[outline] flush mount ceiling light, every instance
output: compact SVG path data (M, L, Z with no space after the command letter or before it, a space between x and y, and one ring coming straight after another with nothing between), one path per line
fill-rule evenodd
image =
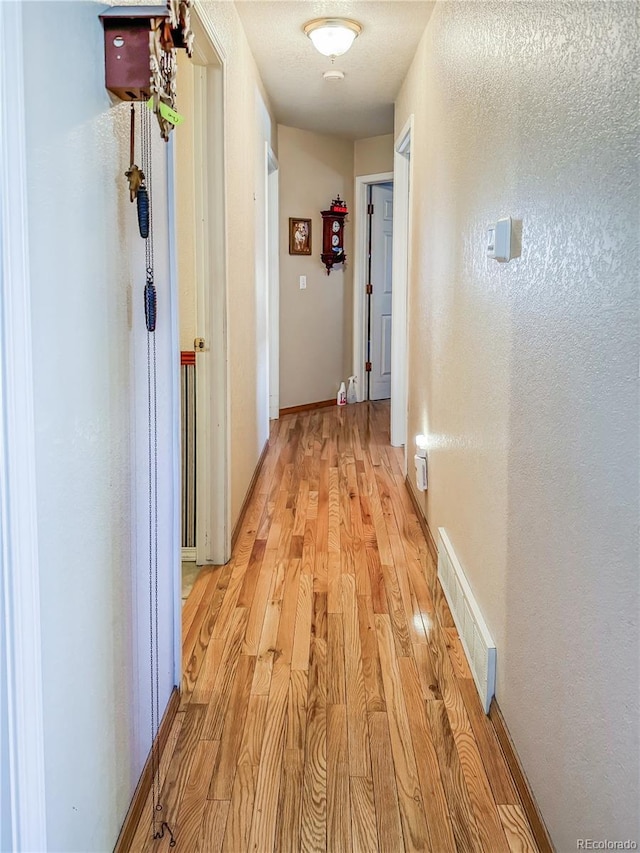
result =
M323 18L310 21L304 27L304 32L311 40L318 51L325 56L334 57L342 55L348 51L356 38L362 30L361 25L352 20L337 18Z

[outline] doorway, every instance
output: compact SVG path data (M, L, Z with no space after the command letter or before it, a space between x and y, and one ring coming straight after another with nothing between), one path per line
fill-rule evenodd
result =
M178 604L188 593L201 566L226 563L230 555L228 436L227 321L224 203L224 71L222 54L193 9L192 28L196 37L193 60L178 52L178 109L186 120L176 131L174 169L175 213L174 239L176 248L178 305L180 324L182 511L182 595L178 597Z
M279 227L279 201L278 162L269 143L265 141L265 185L266 255L265 266L267 278L268 340L269 419L274 420L279 418L279 253L278 249Z
M390 433L392 446L405 446L405 475L407 471L408 367L407 340L408 292L411 255L411 201L412 185L411 152L414 118L411 114L396 139L394 147L394 173L395 205L393 251L393 274L394 286L392 298L392 350L391 367L392 375L391 414Z
M391 396L391 383L386 391L384 375L392 359L391 320L391 297L392 247L391 238L386 246L382 223L385 210L384 195L391 195L391 210L386 204L386 213L393 217L393 172L388 172L357 177L355 189L355 211L356 245L354 268L353 351L353 373L357 378L356 388L359 402L370 399L383 399ZM377 214L375 210L376 199L380 204ZM389 274L385 282L385 263ZM372 387L377 396L370 397ZM369 373L375 373L373 384ZM388 249L388 265L384 259ZM376 362L375 372L373 368L374 358ZM392 226L392 220L386 224Z

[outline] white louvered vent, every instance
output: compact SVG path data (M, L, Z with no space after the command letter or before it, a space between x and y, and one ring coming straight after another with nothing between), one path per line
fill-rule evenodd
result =
M438 555L438 575L464 648L485 712L489 713L489 708L495 689L496 649L470 587L444 528L439 528Z

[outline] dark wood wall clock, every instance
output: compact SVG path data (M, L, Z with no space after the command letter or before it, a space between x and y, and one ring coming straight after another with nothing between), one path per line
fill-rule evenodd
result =
M323 235L321 259L329 274L335 264L346 263L346 255L344 251L344 225L348 210L345 202L338 196L332 202L329 210L320 211L323 218Z

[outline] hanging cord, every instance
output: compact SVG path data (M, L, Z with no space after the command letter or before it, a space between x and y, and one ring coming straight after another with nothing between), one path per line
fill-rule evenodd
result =
M149 616L150 650L151 724L152 815L152 831L154 840L162 838L166 830L170 837L170 848L176 845L172 830L162 818L162 806L160 802L160 746L158 742L158 733L160 718L159 695L159 660L158 643L159 629L158 606L158 455L157 402L157 355L155 331L157 314L156 291L154 281L154 258L153 225L151 197L152 187L152 162L151 113L143 104L141 111L142 163L146 179L148 198L148 226L145 242L145 256L146 282L144 290L145 319L147 331L147 381L148 403L148 453L149 473L148 488L149 510Z
M135 109L134 102L131 103L130 120L130 156L129 160L130 166L134 165L135 159Z

